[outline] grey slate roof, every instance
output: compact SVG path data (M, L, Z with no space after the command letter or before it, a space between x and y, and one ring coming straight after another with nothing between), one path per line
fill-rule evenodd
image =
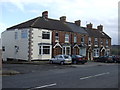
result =
M106 33L102 32L101 31L96 29L97 30L90 29L83 27L82 27L88 34L89 36L99 38L106 38L111 39Z
M74 23L67 22L68 27L70 27L74 33L75 32L82 34L88 34L82 27L78 26Z
M42 17L39 17L35 18L31 20L25 22L14 26L9 28L7 28L7 30L14 29L28 28L32 27L33 28L47 29L50 30L58 30L72 32L71 28L70 28L65 24L58 20L56 20L48 18L47 20Z
M39 17L32 19L28 21L22 23L11 27L6 29L9 30L16 29L27 28L31 28L29 27L36 28L44 29L53 30L58 30L62 31L75 32L82 34L86 34L93 37L102 37L100 38L104 37L102 38L107 38L111 39L107 34L103 32L101 34L100 30L93 30L83 27L78 26L74 23L68 22L64 23L59 20L52 19L48 18L47 20L42 17Z

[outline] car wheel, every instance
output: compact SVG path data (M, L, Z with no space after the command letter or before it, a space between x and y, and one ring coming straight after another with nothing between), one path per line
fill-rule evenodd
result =
M63 61L59 63L62 65L65 63Z
M53 61L50 61L50 64L53 64Z

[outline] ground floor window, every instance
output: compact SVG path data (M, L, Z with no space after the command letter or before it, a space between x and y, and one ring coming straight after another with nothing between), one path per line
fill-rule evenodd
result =
M39 46L39 54L41 55L46 54L50 54L50 46Z
M85 56L86 56L86 48L80 48L80 55Z
M99 57L99 50L98 49L94 49L94 57Z
M110 51L108 51L110 50L106 51L106 56L109 56L110 55Z
M70 55L71 53L71 49L68 45L67 47L63 47L63 54L66 55Z

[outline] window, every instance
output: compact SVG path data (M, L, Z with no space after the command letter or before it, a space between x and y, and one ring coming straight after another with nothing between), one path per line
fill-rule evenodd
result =
M21 33L21 38L27 38L27 30L22 30Z
M80 55L85 56L86 56L86 48L80 48Z
M94 57L98 57L99 55L99 50L98 49L94 49Z
M74 43L78 42L77 41L77 36L75 34L74 39Z
M81 43L84 43L84 37L81 37Z
M88 41L88 45L91 45L91 37L89 37Z
M70 55L70 47L66 47L66 55Z
M60 58L64 58L61 56L57 57Z
M40 55L45 54L50 54L50 46L39 46L39 53Z
M50 46L43 46L43 54L50 54Z
M18 34L19 33L15 32L15 40L18 39Z
M95 42L94 40L95 45L98 45L98 38L95 38Z
M63 47L63 54L66 55L70 55L70 47Z
M42 34L42 39L50 39L50 32L47 32L43 31Z
M108 40L106 40L106 45L108 45Z
M41 46L39 46L39 54L41 55L42 54L41 51L41 49L42 51Z
M65 34L65 42L69 42L69 34Z
M55 34L55 40L59 40L59 36L57 31Z
M101 45L103 45L103 40L101 38Z
M2 46L2 51L5 51L5 46Z

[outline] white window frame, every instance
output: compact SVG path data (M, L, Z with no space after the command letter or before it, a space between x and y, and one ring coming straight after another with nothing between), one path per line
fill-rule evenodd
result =
M55 42L56 40L59 41L59 33L57 31L55 34ZM57 32L58 35L56 35Z
M69 41L69 34L65 34L65 42L68 43Z
M51 54L51 46L50 45L39 45L39 55L50 55ZM47 54L44 53L44 48L45 46L49 46L49 48L47 48L47 49L49 49L49 53ZM46 49L46 48L45 49Z
M103 41L102 38L100 42L101 44L102 45L103 45Z
M85 41L85 39L83 35L81 38L81 43L84 43Z
M99 57L99 49L94 49L94 57Z
M94 38L94 45L98 45L98 38Z
M74 43L77 43L77 37L78 36L74 35Z
M108 39L106 39L106 45L108 45Z
M69 48L69 55L71 55L71 47L69 46L63 46L63 53L62 51L63 55L68 55L66 54L67 52L67 48Z
M91 45L91 37L89 37L88 40L88 45Z
M21 38L27 38L28 36L27 37L28 33L27 30L21 30Z
M42 39L50 39L50 32L46 31L42 31ZM49 37L47 38L45 38L43 34L49 35Z

